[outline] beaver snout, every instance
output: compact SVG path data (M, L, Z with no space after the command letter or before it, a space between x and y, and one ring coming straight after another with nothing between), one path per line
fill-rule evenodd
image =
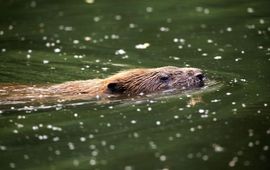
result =
M199 80L198 85L200 87L202 87L206 84L204 83L205 77L203 73L199 73L194 76Z
M194 76L196 77L201 81L203 81L205 77L203 73L199 73L196 75Z

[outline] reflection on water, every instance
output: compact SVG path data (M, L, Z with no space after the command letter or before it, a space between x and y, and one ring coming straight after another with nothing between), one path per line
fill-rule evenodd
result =
M30 86L37 84L51 84L74 80L83 80L106 77L121 70L144 67L148 68L170 65L181 67L197 67L206 71L209 79L208 86L199 90L187 91L183 93L171 92L140 97L133 99L114 99L110 101L94 100L75 101L63 103L48 100L38 103L12 103L0 105L0 169L122 169L126 170L147 169L269 169L270 147L269 97L270 83L269 69L270 55L269 40L270 24L269 1L228 1L222 0L217 2L207 1L179 1L173 0L165 1L129 1L119 0L111 2L103 0L59 1L48 0L18 1L8 1L0 0L0 58L0 84L26 84Z

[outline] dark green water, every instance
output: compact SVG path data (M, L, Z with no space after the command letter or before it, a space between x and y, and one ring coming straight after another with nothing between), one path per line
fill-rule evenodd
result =
M150 97L141 102L131 100L108 103L94 101L74 104L69 106L57 106L45 109L21 110L22 105L5 106L0 104L0 169L40 169L108 169L139 170L162 169L166 170L191 169L249 169L254 170L270 169L270 66L270 19L269 0L241 0L195 1L183 0L153 1L97 0L93 3L87 3L83 0L39 0L35 1L17 0L0 0L0 83L34 84L58 83L71 80L89 79L98 77L102 78L124 69L144 67L156 67L171 65L182 67L189 66L201 68L206 71L211 79L216 79L223 85L208 89L204 89L197 92L187 92L187 95L169 96L161 98ZM188 105L191 96L201 97L203 101L194 105ZM139 49L135 45L149 43L150 47ZM126 54L117 54L120 50ZM50 106L57 105L53 102Z

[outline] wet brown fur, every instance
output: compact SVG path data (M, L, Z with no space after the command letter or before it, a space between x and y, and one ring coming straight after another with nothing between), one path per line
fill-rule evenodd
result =
M176 89L188 89L202 86L202 81L195 77L197 76L195 75L202 74L202 70L195 68L181 68L169 66L165 66L167 67L153 68L133 69L121 72L104 79L97 79L78 81L72 81L45 87L36 87L16 88L16 86L10 86L10 88L0 88L0 90L5 91L6 95L5 99L15 100L19 100L23 98L38 98L55 97L61 99L67 100L88 98L92 98L97 96L101 97L108 96L114 96L125 95L129 96L142 94L146 94L165 90ZM0 96L3 96L0 92Z

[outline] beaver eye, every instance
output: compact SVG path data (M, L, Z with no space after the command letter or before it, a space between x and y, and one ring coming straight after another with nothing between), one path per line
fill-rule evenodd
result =
M161 79L159 80L163 81L163 82L168 80L169 78L169 76L167 75L165 75L159 78Z

